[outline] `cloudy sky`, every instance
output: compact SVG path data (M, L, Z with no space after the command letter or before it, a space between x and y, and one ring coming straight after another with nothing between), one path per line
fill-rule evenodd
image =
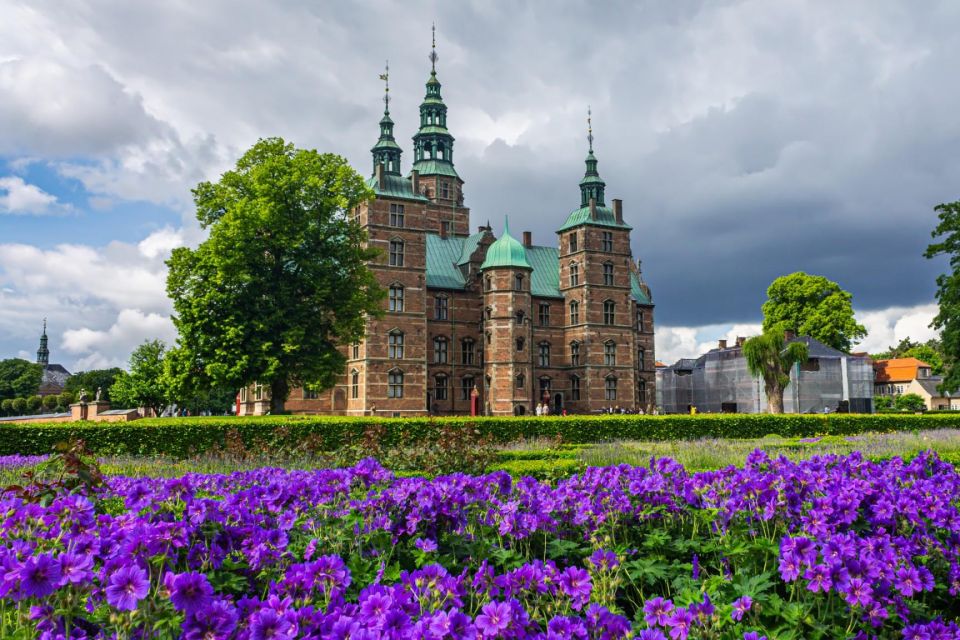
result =
M657 304L658 356L667 361L696 354L719 337L756 332L766 285L777 276L799 270L825 275L852 292L859 318L871 332L862 348L877 350L904 337L929 338L935 278L946 265L921 257L935 223L934 204L960 199L960 85L955 81L960 51L960 3L891 1L530 2L280 2L167 0L163 2L0 0L0 357L33 356L42 317L49 317L53 358L75 371L124 363L131 349L146 338L174 339L163 262L173 247L203 239L193 217L189 189L202 179L214 179L259 137L281 136L301 146L342 154L367 175L382 104L381 67L390 59L394 119L406 170L429 65L430 22L437 21L439 73L474 226L489 219L498 232L505 214L542 244L555 243L554 231L579 201L577 183L583 172L586 109L592 105L597 154L609 197L620 197Z

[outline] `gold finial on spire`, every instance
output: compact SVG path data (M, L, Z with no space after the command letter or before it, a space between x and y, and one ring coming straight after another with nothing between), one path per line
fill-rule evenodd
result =
M389 114L389 104L390 100L389 93L389 62L387 59L385 69L385 73L379 75L379 79L385 81L385 92L383 100L385 104L385 114Z
M436 52L436 44L435 33L436 31L435 22L432 25L432 38L431 53L429 54L429 58L431 62L431 73L435 74L435 64L438 59L438 56Z
M588 134L589 152L593 154L593 150L592 146L593 142L592 125L592 113L591 108L588 104Z

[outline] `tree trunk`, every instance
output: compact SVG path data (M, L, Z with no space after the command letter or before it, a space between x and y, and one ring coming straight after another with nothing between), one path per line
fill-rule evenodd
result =
M772 414L784 414L784 403L783 399L784 393L784 389L776 385L767 385L766 390L768 405L768 412Z
M289 385L286 379L282 379L273 381L270 386L271 392L271 414L282 414L284 411L285 402L289 394Z

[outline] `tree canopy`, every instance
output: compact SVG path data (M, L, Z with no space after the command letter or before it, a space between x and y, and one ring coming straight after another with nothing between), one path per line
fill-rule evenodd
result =
M365 246L365 234L350 214L359 204L373 195L363 180L340 156L299 149L277 137L258 141L217 183L202 182L193 190L197 218L210 235L197 249L176 248L168 261L167 289L175 308L173 319L180 335L170 354L170 375L176 397L192 397L201 391L219 387L238 389L255 381L270 387L274 412L282 409L292 384L309 384L317 388L331 387L347 362L338 347L362 338L365 314L379 314L384 294L366 263L380 253Z
M915 342L908 337L901 340L898 345L889 347L886 351L870 355L874 360L912 357L931 365L931 374L940 375L944 372L944 359L941 342L935 339L929 340L925 343Z
M960 359L960 201L937 205L934 210L938 213L939 223L931 235L937 241L929 245L924 254L928 259L943 255L948 257L949 272L939 275L936 280L937 288L936 297L940 310L931 325L940 332L945 364L944 382L941 386L942 391L953 392L960 388L960 366L956 366Z
M112 401L110 391L118 376L125 372L119 368L93 370L77 373L70 376L65 385L65 391L71 393L73 397L78 397L80 389L85 389L92 399L98 388L102 390L101 400Z
M852 295L840 288L838 284L822 276L808 275L802 271L776 278L767 290L768 300L762 305L764 332L776 327L790 330L799 335L809 336L827 345L844 352L850 352L852 345L867 336L866 328L856 322L852 306Z
M768 405L768 412L773 413L784 413L783 394L790 381L790 370L797 363L806 361L808 357L808 348L804 342L786 342L783 328L773 327L760 335L746 340L742 348L748 369L753 376L763 378Z
M43 371L43 366L18 358L0 360L0 400L7 399L21 398L35 395L38 391L42 379Z
M154 411L158 417L169 402L168 387L164 378L164 355L167 347L161 339L144 342L132 352L129 362L130 372L121 372L111 389L112 402L126 408L145 407Z

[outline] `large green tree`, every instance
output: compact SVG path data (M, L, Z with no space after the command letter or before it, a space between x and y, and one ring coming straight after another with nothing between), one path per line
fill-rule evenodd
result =
M950 272L937 276L937 288L936 298L939 305L939 312L932 322L932 326L941 332L941 340L945 363L944 383L940 386L942 391L953 392L960 388L960 346L960 201L935 206L935 210L938 214L939 222L931 235L937 241L929 245L924 255L929 259L942 255L948 256Z
M138 407L145 407L152 410L158 417L169 403L169 389L164 374L164 355L167 347L161 339L144 342L133 351L129 360L129 373L123 372L118 376L110 391L112 402L129 408Z
M783 395L790 380L790 369L798 363L805 362L808 357L808 348L804 342L786 342L783 327L772 327L759 336L753 337L745 341L742 349L750 374L763 380L770 413L780 414L784 413Z
M372 195L362 178L339 156L298 149L278 138L259 140L217 183L203 182L193 190L198 219L210 236L197 249L177 248L169 259L168 292L174 303L174 322L179 332L177 346L171 350L170 370L176 397L189 397L216 387L240 388L255 381L270 387L273 412L281 412L291 385L311 384L319 388L331 387L347 362L338 347L362 338L365 314L380 314L384 293L366 264L380 253L365 246L365 234L351 215L355 208Z
M938 376L944 372L944 357L941 340L932 339L922 343L914 341L908 337L901 340L897 345L889 347L886 351L870 355L875 360L884 359L913 357L931 365L931 373Z
M792 331L799 335L809 336L827 345L844 352L849 352L853 344L866 337L866 328L856 322L852 306L852 295L840 288L838 284L822 276L808 275L802 271L776 278L767 290L768 299L762 307L764 317L763 326L764 332L778 326Z
M65 385L65 392L69 392L73 398L77 398L81 389L85 389L90 399L94 398L98 388L102 391L101 399L105 401L112 401L110 391L118 376L122 374L123 370L118 368L92 370L73 374L67 381Z
M42 379L43 371L43 366L18 358L0 360L0 400L31 396L36 394Z

